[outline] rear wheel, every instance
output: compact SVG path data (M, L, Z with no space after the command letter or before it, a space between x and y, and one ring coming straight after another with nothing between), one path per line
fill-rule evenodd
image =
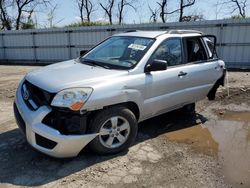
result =
M180 109L182 113L189 114L195 114L195 103L191 103L191 104L186 105Z
M117 153L128 148L134 141L136 137L137 133L137 121L134 114L128 109L124 107L112 107L99 112L95 116L93 121L90 126L89 131L91 133L100 133L90 144L90 148L94 151L100 154L112 154Z

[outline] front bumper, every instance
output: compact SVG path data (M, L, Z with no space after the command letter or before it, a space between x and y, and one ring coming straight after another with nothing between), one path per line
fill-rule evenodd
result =
M22 96L21 91L21 87L23 82L21 82L17 90L15 100L14 107L14 111L17 123L19 127L24 133L29 144L33 147L41 152L51 156L60 158L67 157L72 157L77 156L80 151L91 141L99 134L72 135L62 135L59 131L48 126L42 122L45 116L51 112L51 108L47 106L41 106L35 111L30 110L25 103Z

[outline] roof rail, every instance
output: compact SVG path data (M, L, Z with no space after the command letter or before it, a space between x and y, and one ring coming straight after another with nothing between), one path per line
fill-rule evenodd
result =
M201 31L193 30L170 30L165 32L168 34L193 34L191 33L203 34Z
M125 33L133 32L137 32L140 31L135 29L133 30L134 29L125 31Z

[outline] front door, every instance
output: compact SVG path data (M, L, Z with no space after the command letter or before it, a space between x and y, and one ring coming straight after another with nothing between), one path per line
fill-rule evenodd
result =
M169 111L182 105L185 101L185 94L184 90L186 85L189 81L189 76L183 70L183 49L182 42L181 38L169 38L160 44L156 51L154 52L149 61L150 62L156 59L159 60L166 60L168 65L167 70L161 71L150 72L145 74L146 84L144 106L144 113L148 117L152 116Z

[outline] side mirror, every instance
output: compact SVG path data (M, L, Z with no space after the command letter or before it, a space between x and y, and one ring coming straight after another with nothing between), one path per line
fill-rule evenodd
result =
M145 70L146 73L148 73L152 71L159 71L166 70L167 68L167 61L163 60L160 60L156 59L154 60L150 63L146 65Z
M80 53L80 57L84 56L87 52L88 53L89 50L81 50Z

